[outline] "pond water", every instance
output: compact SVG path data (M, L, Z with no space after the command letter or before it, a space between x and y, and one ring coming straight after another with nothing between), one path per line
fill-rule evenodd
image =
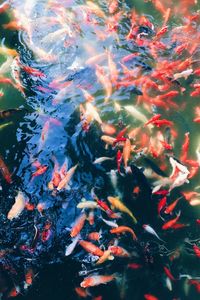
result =
M60 299L141 299L153 300L198 299L200 291L200 178L199 174L200 156L200 83L199 79L200 73L200 2L195 0L173 1L160 0L144 1L133 1L11 0L0 3L0 134L1 138L0 151L0 293L1 300L11 298L33 300Z

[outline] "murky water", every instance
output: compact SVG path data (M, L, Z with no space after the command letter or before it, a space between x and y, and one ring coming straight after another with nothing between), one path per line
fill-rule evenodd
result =
M158 214L158 204L162 197L152 193L156 181L167 179L173 170L168 157L181 158L185 135L189 132L190 142L187 160L198 161L197 152L200 141L198 122L194 122L195 110L199 105L199 97L191 97L194 84L198 84L198 78L193 71L199 68L199 18L192 20L190 29L179 28L188 22L188 18L199 10L200 3L179 2L161 1L165 7L171 7L167 33L161 37L155 47L151 42L163 25L163 16L150 1L119 1L115 14L108 13L108 1L95 1L97 7L93 7L84 1L25 1L13 0L7 13L1 15L1 45L16 50L18 54L10 57L8 69L2 76L11 78L16 82L19 73L19 86L1 83L0 87L4 94L0 99L0 109L21 108L14 116L1 120L0 129L1 140L0 153L12 176L12 183L8 184L1 176L0 251L2 299L7 299L14 286L21 290L15 299L80 299L75 290L87 275L116 275L116 281L88 289L85 298L92 299L100 295L105 299L145 299L144 294L150 294L160 299L198 299L199 293L188 279L199 280L200 274L199 256L194 254L193 245L199 246L199 224L195 221L199 218L199 168L185 163L190 172L197 171L189 181L173 189L167 197L167 203L182 197L171 215ZM139 241L132 241L128 234L113 237L102 218L109 220L105 211L95 209L95 221L93 226L87 221L81 232L81 237L84 241L92 231L101 231L102 239L96 244L104 250L118 242L131 256L109 260L101 265L95 265L95 257L84 250L78 245L70 256L65 255L66 248L71 242L70 232L75 219L82 213L76 206L84 199L91 201L95 199L94 194L105 202L108 196L119 196L137 218L138 222L135 226L127 213L117 220L118 225L125 225L134 229ZM114 137L127 126L131 144L136 146L128 162L129 170L122 164L118 173L116 159L120 144L115 147L107 146L101 137L107 134L105 124L109 126L108 131L115 127L116 133L110 135ZM59 190L49 188L54 170L59 169L64 165L68 169L78 165L68 187ZM176 64L163 81L152 73L167 70L166 65L176 61L184 62L191 57L193 62L183 69L193 68L192 74L173 81L174 73L180 73ZM22 191L30 207L26 206L18 218L8 220L7 215L13 204L18 191ZM149 119L156 114L161 114L162 118L173 122L173 126L155 127L145 127L143 118ZM177 216L181 212L179 223L186 225L180 229L162 230L164 223ZM12 20L14 15L20 22L21 30L6 30L3 25ZM175 99L169 97L156 102L157 96L174 90L179 92ZM142 224L150 224L163 241L144 231ZM25 283L25 274L31 269L34 274L33 284L27 287ZM99 117L86 111L92 97L92 107L96 107ZM164 138L174 149L163 149L158 141ZM48 167L40 176L32 176L38 169L38 165ZM132 116L127 106L134 106L141 114ZM181 192L196 192L193 198L186 200ZM99 157L114 158L99 164L92 163ZM178 54L174 50L185 42L186 48ZM131 21L136 23L134 29L137 34L130 36ZM175 280L164 272L164 266L170 270ZM0 58L2 64L10 56L2 54ZM140 19L143 14L149 19L148 25ZM33 69L41 71L39 76L34 75ZM32 73L27 71L24 66L32 67ZM89 217L91 210L86 208L85 213ZM128 267L130 263L138 264L134 268ZM159 190L169 189L168 184ZM111 86L106 84L106 80L112 82ZM126 57L135 52L132 58ZM145 95L150 97L147 102Z

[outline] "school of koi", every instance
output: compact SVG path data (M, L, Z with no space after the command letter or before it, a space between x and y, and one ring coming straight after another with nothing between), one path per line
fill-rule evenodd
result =
M190 0L178 1L175 8L172 1L158 0L149 1L162 17L162 26L157 26L149 16L139 14L135 9L130 9L124 1L113 0L105 1L85 1L81 5L72 0L68 1L41 1L49 15L32 17L32 11L37 1L25 1L24 8L17 9L14 1L5 1L0 6L0 13L10 13L12 17L11 21L3 25L4 30L16 30L23 33L24 41L34 56L33 66L25 64L21 53L2 44L0 48L0 54L7 58L0 68L0 84L15 87L25 98L29 88L25 79L30 78L33 89L49 98L53 108L61 105L67 97L75 101L76 112L79 116L79 129L86 137L95 126L99 132L99 143L105 147L104 156L89 158L93 167L105 171L112 187L111 195L96 188L91 189L89 198L81 197L76 205L78 213L70 229L69 243L65 244L64 257L70 257L86 265L86 269L79 272L81 279L75 290L77 297L99 300L107 298L101 295L97 296L90 288L115 281L121 291L119 299L127 299L123 280L154 263L155 258L150 249L150 243L146 242L143 249L143 235L168 250L168 237L183 229L185 245L168 252L163 258L161 275L163 279L165 288L172 292L178 281L183 282L188 288L193 288L197 296L200 292L200 277L182 274L179 269L174 272L174 264L187 249L198 264L200 257L200 238L186 239L192 225L199 234L200 217L190 221L186 217L181 205L198 209L200 202L199 185L192 190L187 190L187 184L199 176L200 158L200 138L191 146L194 141L193 132L187 131L181 137L178 129L180 125L172 116L174 111L185 112L191 100L196 103L191 121L198 128L200 121L200 83L199 79L200 73L199 43L200 39L200 13L196 9L197 1ZM42 181L43 176L48 173L47 193L55 199L62 192L70 193L74 177L81 167L79 160L68 168L69 160L64 160L61 165L55 154L52 158L53 170L48 163L41 163L37 155L31 153L29 163L30 181L33 185L37 177ZM138 183L131 186L128 203L125 199L118 182L131 179L140 175L150 188L150 204L158 211L153 224L143 224L145 220L137 208L137 203L143 196L143 186ZM31 213L44 215L49 208L45 202L34 203L27 196L26 191L19 190L15 198L15 202L7 213L7 221L12 222L18 218L22 218L25 210ZM21 252L33 253L39 238L44 244L52 237L54 228L47 218L41 232L35 225L35 235L31 245L19 245ZM23 283L15 283L11 290L2 289L2 293L9 297L17 296L31 286L36 276L33 268L28 268L25 272ZM47 117L42 127L37 147L37 154L44 150L52 127L62 127L62 121L55 117ZM84 54L64 70L56 69L65 50L78 44L82 40L81 48ZM7 185L12 185L13 177L1 156L0 158L0 171ZM43 29L48 28L46 36L41 38L36 45L34 35L40 25ZM142 299L151 300L162 299L155 291L147 290ZM22 109L12 109L0 112L0 119L5 120ZM114 120L105 119L105 109L108 105L115 114ZM58 54L54 48L48 49L55 43L62 44L62 51ZM91 43L83 43L85 32L90 32ZM9 251L1 249L0 256L3 262ZM52 64L55 72L49 76L47 67ZM176 15L178 19L179 26L169 21ZM104 93L103 99L99 99L98 91L103 89ZM181 299L176 293L167 299ZM103 45L99 52L94 43ZM163 253L158 250L157 254L162 259ZM120 262L119 270L115 261ZM81 101L76 102L77 94ZM3 86L0 97L4 95ZM124 121L126 115L130 122ZM44 67L39 68L42 61ZM114 265L115 272L111 271Z

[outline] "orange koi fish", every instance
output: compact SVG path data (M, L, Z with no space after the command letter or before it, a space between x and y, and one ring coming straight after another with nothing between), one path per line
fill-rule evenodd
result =
M40 165L40 167L38 167L38 168L34 173L33 172L31 176L32 178L32 179L43 174L47 171L48 167L49 166L44 165Z
M163 230L167 230L171 228L178 220L180 217L180 213L179 213L176 218L173 219L165 223L162 227Z
M4 24L1 26L5 29L14 30L23 30L23 26L21 24L20 25L18 21L10 21L9 23L5 24Z
M166 214L171 214L175 208L179 201L182 197L179 198L169 205L167 206L164 212Z
M75 223L72 228L70 235L72 238L77 236L80 232L84 226L86 219L86 214L84 213L80 215L75 222Z
M111 229L110 232L110 233L114 234L118 234L126 232L132 233L131 234L133 238L133 240L137 240L137 237L135 233L130 227L124 226L119 226L119 227Z
M187 158L188 154L190 140L189 136L189 132L188 132L186 133L185 134L185 140L182 146L182 151L180 156L180 160L184 162Z
M97 232L93 232L89 233L87 237L88 237L88 239L96 241L99 241L101 237L101 233Z
M98 247L90 242L82 240L78 242L80 243L79 244L88 252L94 255L101 256L103 256L104 252Z
M123 155L124 165L126 169L127 167L127 165L130 158L131 150L131 143L129 139L126 139L124 144L123 151Z

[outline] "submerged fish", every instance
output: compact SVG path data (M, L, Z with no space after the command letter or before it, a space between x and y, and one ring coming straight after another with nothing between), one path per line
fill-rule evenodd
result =
M134 223L137 223L137 221L133 214L121 201L118 197L109 197L107 198L109 202L110 202L113 207L121 211L122 212L126 213L133 219Z
M115 279L116 278L115 275L93 275L95 276L88 277L83 280L80 285L82 286L80 287L86 288L100 285L101 284L106 284L111 281Z
M13 219L18 217L21 213L25 207L25 203L26 204L24 195L20 190L15 198L15 202L10 210L7 215L7 218L12 221Z

